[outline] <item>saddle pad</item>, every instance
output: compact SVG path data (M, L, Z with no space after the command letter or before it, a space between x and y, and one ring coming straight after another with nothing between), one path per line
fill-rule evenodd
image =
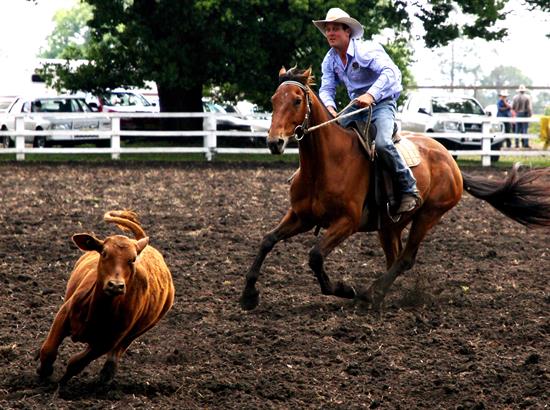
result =
M420 154L417 146L411 141L407 138L401 134L401 138L399 142L395 144L398 151L406 163L409 167L413 167L419 165L421 160Z

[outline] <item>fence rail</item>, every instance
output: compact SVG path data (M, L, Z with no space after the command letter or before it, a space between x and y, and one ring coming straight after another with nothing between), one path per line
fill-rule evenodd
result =
M210 161L217 154L268 154L269 150L265 148L241 148L219 147L217 141L217 137L254 138L267 137L267 132L227 131L217 130L216 121L219 115L212 113L101 113L102 118L108 117L110 121L110 129L98 130L25 130L25 118L29 115L22 115L12 116L15 120L15 130L5 131L0 131L0 142L4 137L15 136L15 147L11 148L0 145L0 154L15 154L17 161L25 160L26 154L110 154L113 160L120 159L120 154L166 154L197 153L204 154L205 158ZM539 135L533 134L497 134L489 132L490 126L496 122L508 122L512 123L529 122L539 122L538 118L488 118L484 124L482 133L459 133L461 138L468 139L481 140L481 150L448 150L453 156L481 156L482 166L491 166L491 157L519 156L542 157L550 157L550 151L544 150L523 150L519 152L514 150L491 150L491 143L495 137L538 139ZM203 127L199 130L164 131L160 130L121 130L121 118L127 119L134 118L156 119L167 118L202 118ZM30 147L25 144L25 137L34 137L36 136L47 136L56 137L77 136L98 137L104 140L110 140L110 146L105 148L93 147L50 147L38 148ZM136 147L127 147L121 146L121 137L139 137L151 138L168 137L179 138L202 137L203 142L202 146ZM67 114L76 118L98 118L98 113L92 114ZM451 133L429 133L429 137L449 137ZM296 154L298 149L286 149L285 154ZM48 114L41 114L42 117L51 117L56 115ZM96 137L89 142L98 142ZM39 116L33 113L33 117Z

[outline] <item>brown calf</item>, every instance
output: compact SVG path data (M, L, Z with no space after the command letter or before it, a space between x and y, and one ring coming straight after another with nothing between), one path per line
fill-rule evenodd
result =
M70 358L66 370L58 384L63 385L73 376L79 373L92 361L107 353L107 359L100 373L100 381L105 384L113 379L121 356L135 339L154 326L172 306L174 299L174 289L171 274L161 254L148 244L149 240L139 223L136 214L130 211L111 211L104 214L104 220L115 224L124 230L133 232L135 240L122 235L114 235L101 240L90 234L75 234L72 238L78 247L86 252L77 262L68 282L64 301L39 352L40 364L36 372L44 379L52 374L59 347L65 337L70 336L73 341L88 344L86 349Z

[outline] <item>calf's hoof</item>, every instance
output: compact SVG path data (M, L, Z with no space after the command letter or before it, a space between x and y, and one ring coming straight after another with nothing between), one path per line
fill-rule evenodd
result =
M242 294L240 301L241 308L245 310L252 310L256 308L259 304L260 299L259 292L255 287L251 289L245 289Z

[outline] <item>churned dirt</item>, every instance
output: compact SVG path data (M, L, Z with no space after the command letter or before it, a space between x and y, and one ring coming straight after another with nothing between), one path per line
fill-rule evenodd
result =
M385 409L490 409L545 408L550 402L549 364L550 348L550 243L548 230L528 231L467 194L423 242L415 269L397 280L379 314L351 301L322 296L307 263L308 251L316 239L311 232L277 245L266 260L260 280L261 302L256 310L244 313L238 304L244 274L253 259L263 234L275 226L288 207L288 179L295 167L289 164L151 163L81 164L1 163L0 178L0 408L5 409L295 409L299 408L330 409L380 408ZM70 382L66 390L55 396L56 384L70 356L84 348L68 339L62 344L51 383L37 380L35 355L62 301L67 277L81 252L69 239L76 232L93 232L102 237L118 232L102 221L104 211L125 208L136 210L152 244L163 253L173 274L177 295L174 307L158 325L131 345L110 388L102 390L96 381L103 359L94 362ZM357 234L333 252L325 265L331 276L366 286L384 270L384 257L375 234ZM479 168L467 172L501 179L505 171Z

